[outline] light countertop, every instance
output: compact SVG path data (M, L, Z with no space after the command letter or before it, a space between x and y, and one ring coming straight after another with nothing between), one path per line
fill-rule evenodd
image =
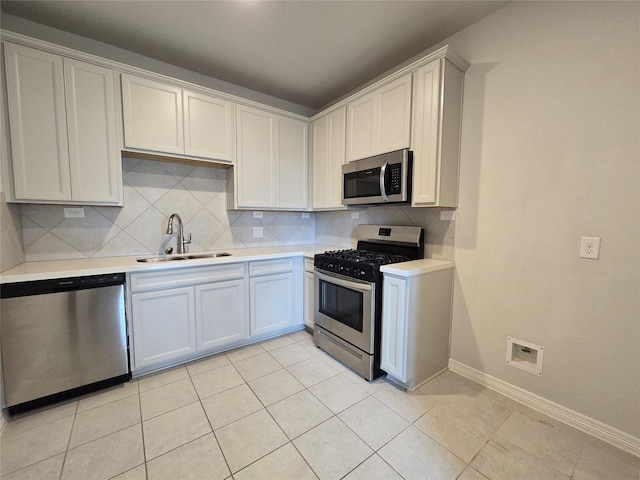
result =
M26 262L16 266L0 274L0 284L80 276L162 270L209 265L223 264L297 256L312 258L317 253L342 248L333 246L315 244L303 245L219 250L231 253L231 256L225 257L150 263L136 262L137 258L151 257L154 255L144 255L109 257L46 261ZM193 253L213 253L211 252L188 252Z
M402 277L409 277L454 267L455 263L451 261L432 259L423 259L406 262L398 263L389 265L381 266L380 270L384 273Z

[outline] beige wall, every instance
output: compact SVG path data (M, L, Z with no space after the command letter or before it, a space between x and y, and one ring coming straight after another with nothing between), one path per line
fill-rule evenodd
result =
M455 236L457 278L455 290L451 358L640 438L640 176L640 4L632 2L516 2L451 37L447 42L472 65L466 74L459 205ZM544 346L543 377L538 377L505 365L507 335ZM600 260L578 258L580 236L602 237Z

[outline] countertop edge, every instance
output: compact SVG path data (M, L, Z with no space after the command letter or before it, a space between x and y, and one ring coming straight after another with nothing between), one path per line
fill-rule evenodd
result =
M185 260L173 262L149 263L136 262L136 259L153 256L149 254L113 257L107 257L26 262L0 273L0 284L5 284L61 278L119 273L131 273L179 269L179 268L230 264L234 263L301 256L299 257L313 258L314 254L337 248L336 246L315 244L300 245L283 247L264 247L240 249L223 249L233 255L225 257ZM206 252L191 252L192 253L212 253Z
M410 277L441 270L454 268L455 264L453 261L433 259L422 259L379 267L382 273L403 277Z

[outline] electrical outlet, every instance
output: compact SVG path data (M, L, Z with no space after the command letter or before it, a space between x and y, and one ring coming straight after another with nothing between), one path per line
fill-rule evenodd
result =
M451 221L455 220L455 210L446 210L440 212L440 220L447 221Z
M354 219L359 219L359 212L351 212L351 218Z
M254 219L258 219L263 218L263 212L261 211L254 211L253 213L253 217Z
M76 208L64 208L64 217L67 218L84 218L84 208L78 207L74 207Z
M303 212L301 215L302 218L305 219L309 219L310 217L310 213L306 212Z
M580 250L579 256L582 258L599 259L600 238L596 237L581 237Z
M262 238L263 236L263 227L253 227L253 237L256 238Z

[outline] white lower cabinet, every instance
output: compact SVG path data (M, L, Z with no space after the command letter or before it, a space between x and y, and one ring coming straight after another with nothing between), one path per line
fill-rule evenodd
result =
M195 286L196 316L196 338L198 350L209 349L244 340L249 337L249 326L247 320L247 288L245 279L238 279L224 282Z
M128 283L131 294L130 312L132 339L132 371L150 370L154 367L160 368L184 361L207 352L213 352L241 343L249 338L248 283L246 263L177 269L172 271L162 271L131 274Z
M134 375L154 371L300 328L303 318L302 259L298 257L164 270L132 273L127 277L129 327L132 370Z
M195 322L194 291L193 286L173 289L133 294L132 299L134 351L134 359L135 368L145 367L185 356L196 352L196 335Z
M251 337L264 336L280 332L302 323L302 270L299 258L286 258L288 259L268 260L250 263L250 297Z
M416 273L398 271L398 275L384 270L395 270L390 266L381 268L384 273L383 288L381 346L381 367L387 374L388 379L410 390L414 390L435 375L448 367L453 277L453 263L444 261L425 261L433 264Z
M304 279L303 283L304 293L303 304L304 302L304 311L303 322L308 328L313 329L314 327L314 302L315 298L314 293L314 284L313 261L312 259L305 258Z

